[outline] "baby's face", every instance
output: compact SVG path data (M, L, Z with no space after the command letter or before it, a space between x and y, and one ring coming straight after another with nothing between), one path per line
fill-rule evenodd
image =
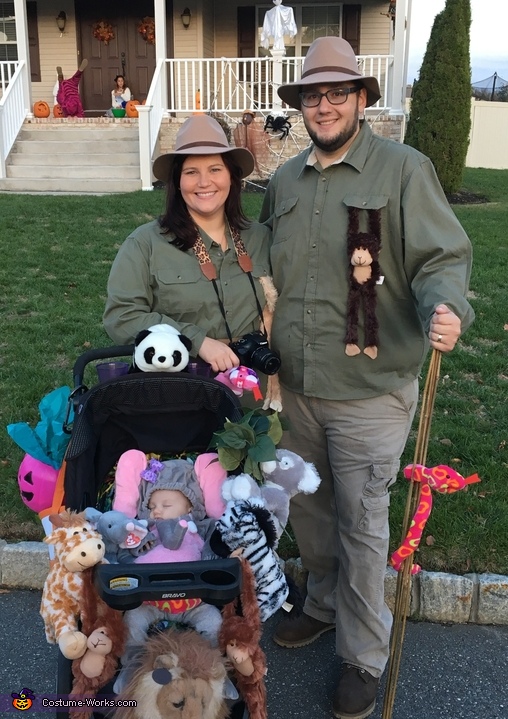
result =
M192 505L184 494L177 490L156 490L151 494L148 506L151 519L175 519L182 515L189 513L192 508Z

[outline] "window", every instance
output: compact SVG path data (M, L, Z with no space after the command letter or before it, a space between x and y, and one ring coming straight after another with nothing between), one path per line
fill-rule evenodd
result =
M0 1L0 61L15 61L18 59L14 10L14 2L4 2Z
M317 38L327 36L341 36L341 4L314 4L292 5L296 24L298 29L297 35L293 38L284 37L287 57L305 56L311 43ZM268 50L263 48L260 41L264 18L267 11L274 6L258 6L257 29L257 56L270 54Z

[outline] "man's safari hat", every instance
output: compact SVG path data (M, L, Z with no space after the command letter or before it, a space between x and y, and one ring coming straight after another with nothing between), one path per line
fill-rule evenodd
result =
M381 95L377 78L369 76L364 76L359 72L356 57L350 44L344 39L333 36L317 38L310 46L303 64L301 79L294 83L282 85L278 88L278 93L281 99L290 106L299 110L302 109L299 94L306 86L319 84L340 83L348 81L355 81L361 83L367 92L367 107L373 105L380 99Z
M179 155L211 155L228 153L235 164L241 168L241 177L244 178L251 174L254 168L254 159L250 151L245 148L230 147L223 128L217 121L208 115L196 115L189 118L183 123L176 136L175 147L174 151L167 153L156 158L153 165L153 173L156 178L164 182L168 182L171 176L174 159Z

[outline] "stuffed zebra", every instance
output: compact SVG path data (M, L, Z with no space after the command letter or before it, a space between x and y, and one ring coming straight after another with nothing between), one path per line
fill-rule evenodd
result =
M261 618L263 622L273 615L283 604L288 596L289 588L279 563L278 556L272 548L276 541L276 531L272 516L258 497L248 500L238 500L229 502L224 513L216 525L216 531L230 552L242 549L242 557L248 561L253 571L256 587L256 594ZM217 551L217 541L213 550Z

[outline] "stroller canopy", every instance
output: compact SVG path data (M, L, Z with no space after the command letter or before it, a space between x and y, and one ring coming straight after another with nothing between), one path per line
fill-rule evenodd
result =
M177 454L183 452L202 452L206 450L214 432L222 428L226 419L238 421L242 415L238 398L231 390L215 380L184 374L154 373L134 373L93 387L80 398L66 455L66 466L64 483L66 508L78 510L95 505L98 489L123 452L132 449L156 453Z

